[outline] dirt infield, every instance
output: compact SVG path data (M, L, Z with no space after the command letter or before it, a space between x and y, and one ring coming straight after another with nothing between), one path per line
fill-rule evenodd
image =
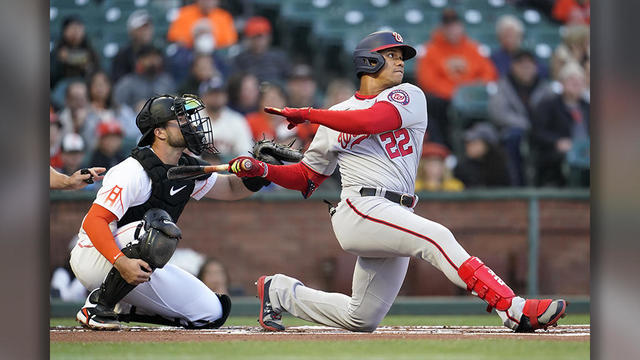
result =
M374 333L355 333L344 330L319 326L306 326L290 327L284 332L276 333L263 331L258 327L237 326L225 327L213 330L188 330L172 327L125 327L117 331L94 331L85 329L79 326L71 327L56 326L50 328L50 342L184 342L244 340L265 341L310 340L395 339L434 339L495 338L510 339L574 341L590 341L590 325L564 325L529 334L516 333L503 327L487 326L389 326L379 327Z

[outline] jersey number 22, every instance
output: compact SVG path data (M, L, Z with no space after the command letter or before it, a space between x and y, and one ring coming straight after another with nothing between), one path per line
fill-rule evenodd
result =
M386 151L390 159L393 159L400 156L405 156L413 153L413 147L408 144L410 140L409 134L407 128L404 128L384 133L379 135L380 139L384 145Z

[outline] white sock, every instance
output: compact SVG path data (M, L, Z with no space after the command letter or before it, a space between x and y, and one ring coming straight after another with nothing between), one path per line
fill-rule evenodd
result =
M512 299L512 303L510 308L506 311L500 311L496 310L503 322L504 326L514 330L518 327L521 316L522 316L524 305L526 301L524 298L517 296Z

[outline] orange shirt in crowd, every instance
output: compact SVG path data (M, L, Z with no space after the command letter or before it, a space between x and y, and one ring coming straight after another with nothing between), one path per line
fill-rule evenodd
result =
M313 124L308 122L306 123L300 124L295 128L298 139L303 143L297 145L302 145L305 150L306 150L313 139L317 131L319 124Z
M276 129L270 121L268 115L261 111L252 113L247 114L246 117L248 123L254 140L257 141L263 139L263 136L269 139L276 139ZM304 123L295 127L296 136L302 143L301 145L305 146L309 144L313 138L319 126L318 124Z
M263 137L263 133L266 138L271 139L275 138L275 128L271 124L268 118L268 115L261 111L247 114L246 117L248 123L254 140L261 140Z
M557 20L566 23L571 20L571 16L574 11L578 13L577 17L583 20L578 22L583 22L590 25L590 1L586 1L581 5L575 0L557 0L553 7L552 12L552 16Z
M207 14L203 13L197 4L192 4L180 8L178 16L175 21L171 23L167 36L168 41L173 42L180 42L189 48L193 47L193 35L192 30L194 25L201 19L208 18L211 23L212 33L215 39L217 49L229 46L237 42L238 36L234 26L233 19L230 13L223 9L217 8L213 9Z
M446 99L451 99L457 87L463 84L481 81L485 82L497 80L498 76L496 69L490 59L480 54L478 50L478 44L466 36L457 44L452 44L447 41L441 31L437 30L433 35L431 41L426 44L426 54L418 60L416 67L416 74L418 85L426 92L432 93L439 97Z

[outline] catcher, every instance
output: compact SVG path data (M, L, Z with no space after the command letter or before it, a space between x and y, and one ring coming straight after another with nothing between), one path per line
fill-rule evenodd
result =
M216 294L194 276L173 265L167 263L173 254L182 236L177 222L189 198L198 200L204 197L222 200L234 200L247 197L268 183L262 178L239 178L233 175L208 174L192 179L171 180L167 178L167 170L177 165L199 165L205 162L184 152L185 148L196 155L206 152L215 152L210 121L203 113L204 106L199 98L191 95L178 96L165 95L153 97L147 101L136 118L136 123L142 134L142 138L130 156L107 172L91 208L83 220L79 233L79 240L71 252L70 265L77 278L91 292L76 317L83 326L98 330L118 329L122 320L195 328L218 328L225 322L231 307L230 298L224 294ZM281 165L283 160L289 161L300 160L301 155L291 149L261 140L253 150L258 160Z

